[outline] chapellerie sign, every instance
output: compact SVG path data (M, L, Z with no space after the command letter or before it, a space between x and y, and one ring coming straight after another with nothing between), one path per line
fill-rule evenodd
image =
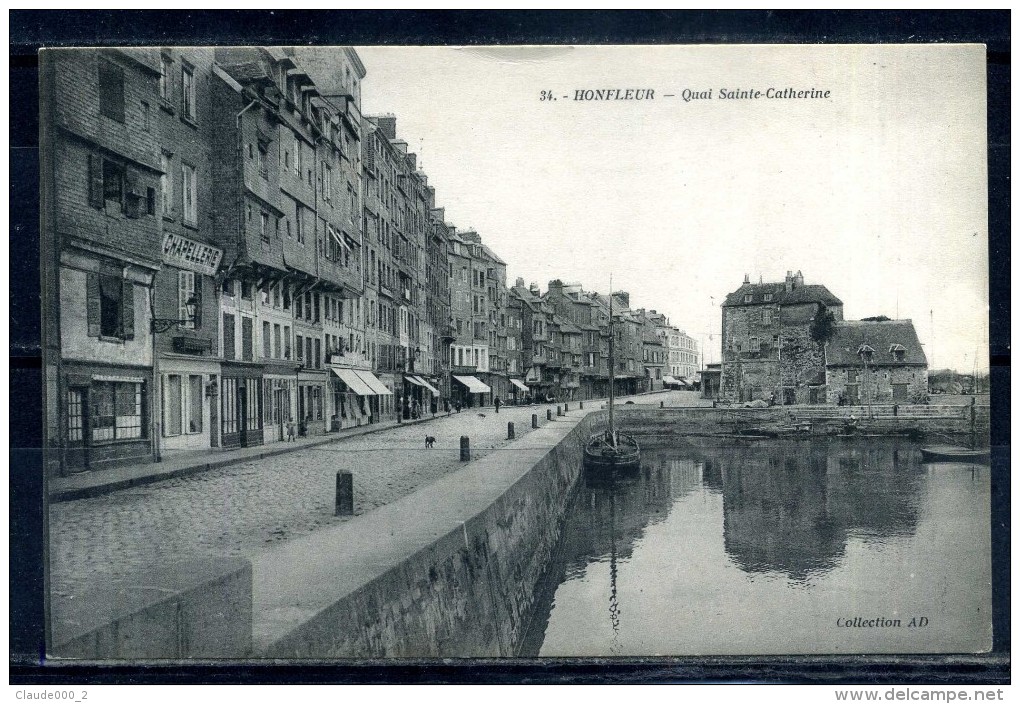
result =
M164 263L211 276L215 274L222 258L223 251L215 247L186 238L172 233L166 233L163 243L162 259Z

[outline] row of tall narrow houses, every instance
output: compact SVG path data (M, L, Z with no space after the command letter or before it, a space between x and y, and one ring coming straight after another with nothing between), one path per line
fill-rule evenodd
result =
M927 391L927 360L911 321L880 318L846 322L843 318L843 303L823 285L805 284L802 273L787 272L784 282L751 284L748 276L737 290L728 294L722 307L722 356L720 397L737 402L760 400L784 404L804 403L821 404L911 403L923 401Z
M359 97L366 70L353 48L58 49L42 53L42 244L45 305L46 442L49 472L66 473L152 460L177 451L249 446L444 411L448 408L545 398L570 399L601 397L608 393L609 299L556 280L545 294L521 281L508 288L506 264L475 232L449 223L416 157L400 137L394 115L362 116ZM659 313L630 310L628 294L614 295L618 392L660 388L668 381L678 336Z

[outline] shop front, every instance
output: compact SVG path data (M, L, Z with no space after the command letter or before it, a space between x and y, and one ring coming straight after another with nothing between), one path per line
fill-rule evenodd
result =
M523 405L530 397L530 391L527 385L520 379L512 378L509 379L511 396L515 405Z
M491 388L474 376L464 375L452 375L452 379L456 383L453 391L455 400L461 408L468 408L485 405L486 395L491 393Z
M301 369L297 375L297 404L298 434L302 436L312 436L321 435L326 432L326 420L325 399L326 375L324 371Z
M203 359L187 355L166 355L162 356L159 363L160 387L160 430L161 454L168 455L176 451L205 449L218 446L219 436L218 380L221 370L220 360Z
M221 367L220 396L220 425L221 447L229 448L263 445L263 416L262 412L263 390L263 365L233 361L224 361Z
M127 366L80 363L64 360L62 412L63 420L63 471L71 473L105 468L127 463L151 461L153 456L150 436L149 399L152 369Z
M421 418L428 414L435 414L438 409L439 390L424 378L416 375L406 374L404 378L405 384L405 394L404 419L411 419Z
M263 431L264 440L267 444L286 440L289 435L289 428L292 422L295 426L295 436L297 432L296 402L298 382L295 365L266 364L263 387Z

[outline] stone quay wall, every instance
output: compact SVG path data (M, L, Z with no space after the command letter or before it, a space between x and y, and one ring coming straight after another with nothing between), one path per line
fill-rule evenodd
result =
M501 452L495 452L405 498L332 528L280 545L254 561L254 655L273 658L486 657L514 656L528 628L535 592L560 533L564 512L581 469L583 449L594 423L604 419L605 411L589 410L569 413L524 436Z
M48 650L51 659L97 660L138 660L245 657L250 653L252 618L251 607L252 573L249 561L235 556L216 559L200 558L166 565L102 585L77 598L55 595L51 598L52 640Z
M761 409L732 407L706 408L646 408L626 406L615 412L618 429L633 435L644 443L659 444L668 443L671 438L694 435L724 436L761 430L766 433L786 431L805 422L810 423L810 434L827 435L843 431L852 417L865 432L888 433L914 432L920 436L930 435L975 433L986 438L990 427L989 406L883 405L873 405L870 418L867 406L841 407L819 406L775 406Z

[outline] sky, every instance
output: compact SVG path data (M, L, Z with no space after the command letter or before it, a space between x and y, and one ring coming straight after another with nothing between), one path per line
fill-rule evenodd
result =
M509 284L519 277L545 288L551 278L580 283L588 290L625 290L632 305L661 311L706 348L706 362L720 361L721 300L749 275L752 281L782 281L787 271L801 271L807 284L824 284L843 301L847 320L876 315L913 320L932 368L953 367L963 372L987 368L987 206L984 47L969 45L771 46L357 47L368 72L361 89L364 114L395 113L398 134L418 156L449 222L476 231L507 264ZM721 90L828 89L829 99L722 99ZM652 100L578 101L576 90L654 89ZM683 100L685 89L711 98ZM546 90L557 100L540 100Z

